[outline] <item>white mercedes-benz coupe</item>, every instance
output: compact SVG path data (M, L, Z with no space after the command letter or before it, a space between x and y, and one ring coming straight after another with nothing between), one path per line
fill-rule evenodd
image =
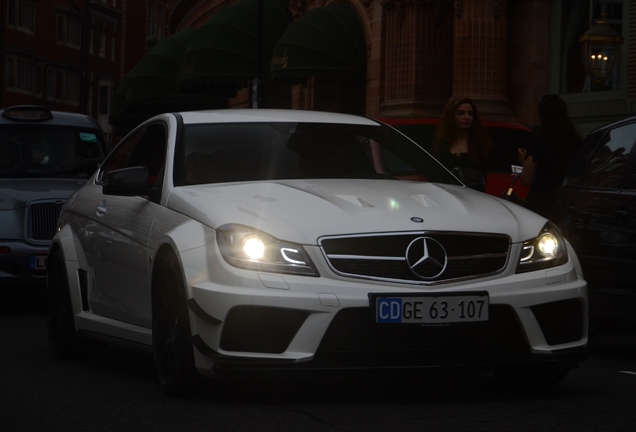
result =
M556 383L587 357L587 287L574 251L552 223L524 208L467 187L415 143L385 124L364 117L308 111L254 109L166 113L149 119L130 132L109 155L91 179L65 202L48 255L47 325L51 349L57 357L71 357L88 339L135 346L152 350L160 383L169 394L181 394L200 378L240 378L273 374L380 372L412 374L438 368L487 372L511 382Z

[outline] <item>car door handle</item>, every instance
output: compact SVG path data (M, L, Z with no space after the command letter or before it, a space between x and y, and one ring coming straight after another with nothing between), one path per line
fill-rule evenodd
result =
M96 209L96 212L97 216L102 217L106 214L107 210L107 206L105 201L103 201L99 203Z

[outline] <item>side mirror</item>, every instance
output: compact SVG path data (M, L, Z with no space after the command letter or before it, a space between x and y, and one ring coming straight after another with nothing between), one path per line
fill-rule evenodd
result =
M455 167L453 170L453 174L466 186L484 193L486 188L486 183L485 178L482 172L472 169L459 167Z
M154 189L148 184L149 174L148 169L142 166L137 166L110 171L104 176L102 190L105 195L138 196L136 195L148 196Z

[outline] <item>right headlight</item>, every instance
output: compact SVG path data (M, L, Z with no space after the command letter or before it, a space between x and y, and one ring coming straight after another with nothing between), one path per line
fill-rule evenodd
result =
M219 250L226 262L233 266L249 270L312 276L320 276L301 245L281 241L257 229L239 224L228 224L217 228Z
M561 234L559 229L552 223L548 222L537 237L523 243L522 248L518 262L516 272L520 273L548 268L564 264L568 259L567 250L564 239Z

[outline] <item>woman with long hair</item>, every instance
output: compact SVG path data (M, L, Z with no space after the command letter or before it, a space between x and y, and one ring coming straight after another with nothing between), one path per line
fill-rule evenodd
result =
M492 141L486 129L483 125L478 111L472 100L462 95L451 99L443 110L436 133L433 149L434 156L450 170L456 167L467 168L480 171L485 175L487 174L487 162L492 145Z

